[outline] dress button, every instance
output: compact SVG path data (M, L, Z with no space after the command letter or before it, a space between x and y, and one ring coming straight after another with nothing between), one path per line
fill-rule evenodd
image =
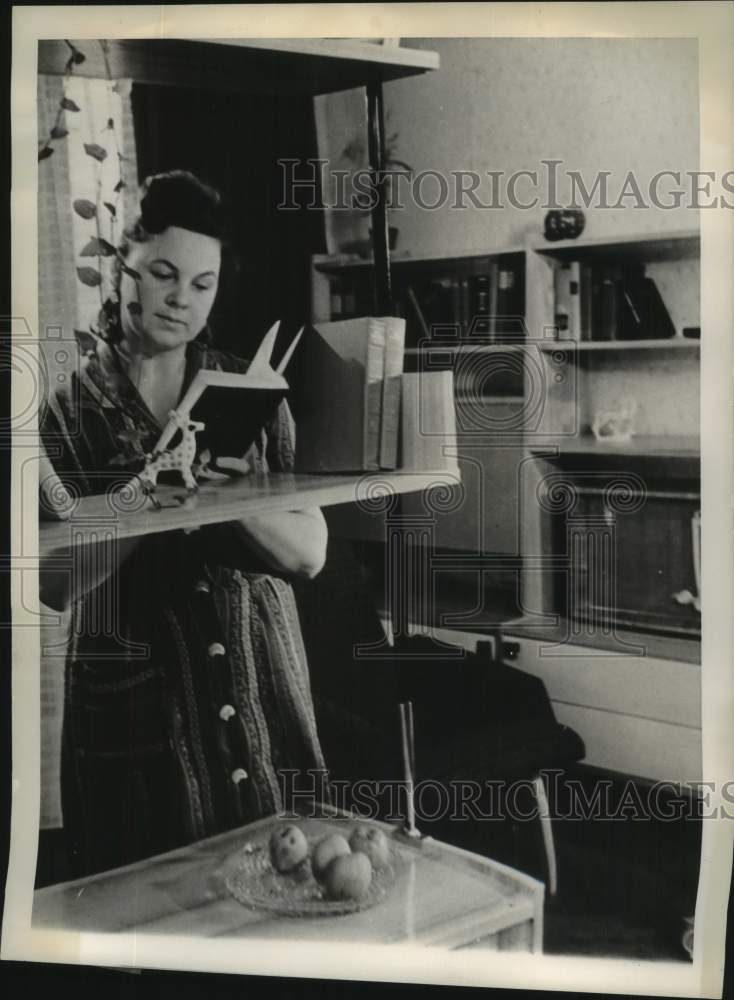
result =
M210 593L210 587L209 583L205 580L201 580L196 583L195 588L195 592L199 593L203 593L207 594Z
M220 708L219 712L219 716L223 721L227 721L234 716L235 716L236 712L233 706L229 704L225 704Z
M231 778L234 784L238 785L241 782L248 779L248 775L246 771L242 768L236 768L232 773Z
M219 642L212 642L208 647L207 652L209 657L221 656L225 656L225 648L223 644Z

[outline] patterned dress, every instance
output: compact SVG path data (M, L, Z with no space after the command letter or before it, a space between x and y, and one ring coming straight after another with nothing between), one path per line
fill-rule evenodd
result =
M281 810L284 787L313 788L325 766L316 730L307 663L291 584L256 561L236 522L145 536L107 581L74 604L66 677L62 761L62 803L74 874L85 874L138 860ZM162 430L121 368L115 349L101 339L64 390L51 398L41 426L44 445L63 483L75 494L99 493L141 467L140 455L153 449ZM293 468L294 446L293 422L285 403L248 456L256 471L285 471ZM246 361L192 343L188 350L184 390L200 367L245 371Z

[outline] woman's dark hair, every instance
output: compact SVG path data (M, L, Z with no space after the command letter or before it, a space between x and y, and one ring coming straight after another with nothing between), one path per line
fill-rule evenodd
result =
M182 169L149 176L141 186L140 214L124 229L117 250L114 278L117 287L132 243L141 243L173 226L215 238L222 243L223 263L227 258L236 267L230 251L227 211L220 194L193 174ZM118 302L112 298L104 303L99 317L100 333L110 342L119 342L122 336L119 319ZM207 342L212 338L207 326L198 339Z
M228 243L227 215L220 195L215 189L204 183L188 171L176 170L147 177L141 187L140 214L131 225L125 228L120 250L124 257L130 242L143 242L152 235L157 235L174 226L219 239L223 244Z

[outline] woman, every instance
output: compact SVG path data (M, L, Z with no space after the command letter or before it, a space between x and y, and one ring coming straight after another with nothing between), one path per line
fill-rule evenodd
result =
M78 549L71 584L57 572L41 573L41 600L56 608L72 603L72 632L67 667L62 759L62 806L76 875L127 863L244 823L282 808L282 772L325 768L315 725L308 672L289 576L315 576L325 561L326 526L317 508L287 513L273 513L188 532L176 531ZM224 240L224 212L218 195L190 174L175 172L150 178L144 186L140 217L124 234L116 300L106 304L103 334L67 390L51 397L42 426L43 442L63 485L74 494L102 493L109 484L143 468L143 456L153 450L168 416L200 367L245 371L247 362L209 348L207 322L217 291ZM287 471L293 466L294 433L289 410L283 403L274 422L246 457L225 462L229 471Z

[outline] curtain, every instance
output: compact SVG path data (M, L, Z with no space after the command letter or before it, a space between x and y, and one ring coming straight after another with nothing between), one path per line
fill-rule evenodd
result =
M75 329L88 329L99 308L99 290L77 280L77 266L99 266L98 258L80 257L81 250L97 232L96 220L82 219L72 208L76 198L100 203L100 235L114 243L134 202L137 177L129 82L41 75L38 79L37 108L39 141L44 141L56 123L60 101L65 97L73 101L80 111L65 111L59 123L69 134L52 142L54 153L38 163L38 304L39 338L50 387L76 363L76 352L69 348ZM63 708L63 677L70 618L42 608L41 643L41 829L57 828L62 825L60 797L60 743ZM97 144L108 153L102 164L84 150L84 144ZM120 178L124 184L116 199L114 187ZM104 200L115 206L115 218L103 204ZM108 123L114 121L114 139ZM97 199L97 181L102 185Z

